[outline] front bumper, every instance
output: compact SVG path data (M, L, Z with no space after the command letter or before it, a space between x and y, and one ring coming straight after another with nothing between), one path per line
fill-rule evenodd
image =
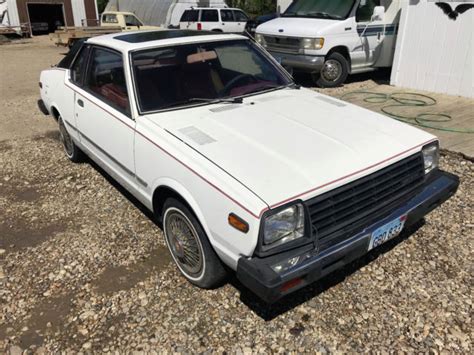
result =
M268 51L282 66L291 68L297 70L309 72L320 72L324 64L325 56L312 56L300 54L292 54L274 51L270 49Z
M314 248L313 244L308 245L286 252L264 258L255 257L251 258L241 257L238 262L237 271L237 277L239 281L265 301L271 303L288 294L316 281L334 271L346 265L367 253L372 232L381 226L403 215L408 215L405 224L405 228L416 223L435 208L455 194L459 184L459 177L442 171L435 171L427 180L417 195L384 218L369 226L359 233L348 239L319 253ZM303 255L307 256L304 262L281 274L274 272L271 266L288 259Z

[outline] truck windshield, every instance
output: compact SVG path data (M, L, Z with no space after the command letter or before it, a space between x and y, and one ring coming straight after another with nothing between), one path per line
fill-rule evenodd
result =
M242 102L232 99L260 92L279 89L294 84L255 44L248 40L231 40L218 42L189 44L170 47L161 47L139 51L132 54L132 64L136 89L141 112L148 112L174 108L183 106L221 102Z
M283 17L302 17L317 18L341 20L347 18L354 4L355 0L294 0L282 16Z

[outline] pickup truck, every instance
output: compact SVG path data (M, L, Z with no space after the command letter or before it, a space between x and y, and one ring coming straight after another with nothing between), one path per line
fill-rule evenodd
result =
M267 302L272 302L315 281L394 238L405 228L415 223L455 193L459 183L458 178L438 168L439 147L437 138L419 129L353 105L298 86L281 66L262 48L244 36L200 31L165 30L113 34L91 38L72 51L55 67L44 70L40 77L41 110L57 120L65 155L73 162L81 161L85 155L96 162L146 206L162 224L165 241L179 270L192 283L204 289L219 286L231 269L241 282Z

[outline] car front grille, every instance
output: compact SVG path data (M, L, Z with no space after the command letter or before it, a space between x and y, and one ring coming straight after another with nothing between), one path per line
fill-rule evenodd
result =
M351 237L390 213L407 200L412 197L424 180L424 166L422 154L417 153L376 172L309 200L305 202L309 210L313 230L319 242L319 250L322 251Z
M269 50L280 52L298 54L300 49L300 42L299 38L287 37L264 36L266 44L266 48Z

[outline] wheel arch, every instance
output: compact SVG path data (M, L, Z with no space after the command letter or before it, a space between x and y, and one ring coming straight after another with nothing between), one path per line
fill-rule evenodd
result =
M53 117L56 121L58 121L60 116L61 116L59 111L56 107L55 105L52 105L50 110Z
M351 60L350 53L348 47L341 45L340 46L336 46L330 49L326 56L325 55L326 60L331 54L336 52L344 56L348 63L348 68L349 74L351 71Z

